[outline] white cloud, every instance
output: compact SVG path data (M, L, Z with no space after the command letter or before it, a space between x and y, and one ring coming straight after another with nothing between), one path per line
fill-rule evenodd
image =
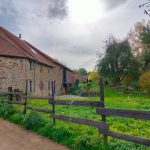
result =
M27 1L20 0L16 1L16 0L7 1L0 0L0 15L1 25L7 28L15 33L15 34L22 33L23 38L31 43L46 53L54 57L63 62L67 65L72 68L84 67L89 70L93 68L97 59L96 56L97 51L99 50L103 51L103 42L107 36L111 33L118 37L118 38L122 38L126 36L126 34L134 24L135 22L148 17L143 14L143 10L139 9L137 5L141 3L141 0L129 0L124 3L120 3L116 0L115 6L114 4L108 4L109 8L110 6L114 9L106 9L104 14L102 18L96 21L89 23L83 23L79 24L71 21L67 15L67 0L58 0L61 2L53 6L61 8L58 8L56 14L52 14L56 11L49 11L52 7L47 4L50 4L49 0L25 0ZM56 2L53 0L51 0L51 2Z

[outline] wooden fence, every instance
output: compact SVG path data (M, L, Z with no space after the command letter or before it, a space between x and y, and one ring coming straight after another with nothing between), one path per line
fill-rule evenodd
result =
M100 82L100 101L91 101L81 100L83 101L75 100L55 100L54 95L55 88L53 82L52 85L52 96L46 97L38 97L28 96L27 92L27 88L28 86L26 83L26 92L24 96L24 102L20 101L14 101L14 96L22 94L17 92L12 92L11 88L8 89L8 92L2 92L3 94L7 94L8 96L8 100L2 102L6 102L10 104L14 104L23 105L24 107L24 112L25 114L27 110L39 111L38 112L50 113L54 124L56 123L56 119L67 121L75 123L82 124L98 128L99 133L104 135L104 142L107 143L107 137L109 136L120 139L145 145L150 146L150 139L143 138L126 134L123 134L119 133L109 130L109 125L107 122L106 117L109 116L113 116L127 118L131 118L145 120L150 120L150 111L129 110L123 109L105 108L104 97L104 91L103 80L101 77ZM95 121L88 119L72 117L56 114L55 109L55 105L61 105L80 106L84 106L86 107L91 106L96 107L96 113L102 116L102 121ZM27 106L27 100L30 99L35 99L33 98L40 99L48 99L50 105L52 105L52 110L45 109L41 108L35 108Z

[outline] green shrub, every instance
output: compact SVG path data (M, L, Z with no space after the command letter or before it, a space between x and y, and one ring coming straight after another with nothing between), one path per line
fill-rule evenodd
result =
M74 85L72 85L69 89L69 93L74 95L78 93L79 88Z
M39 128L45 124L43 123L45 123L43 118L36 112L33 111L28 115L27 116L24 123L24 127L27 129L29 129L35 131Z
M3 103L0 102L0 117L4 118L8 118L12 115L16 113L15 107L12 105L7 104Z
M106 150L107 148L108 147L104 144L102 139L96 136L96 137L89 135L82 135L78 137L77 137L75 145L76 145L76 149L81 150Z
M109 141L109 148L107 149L112 150L138 150L136 149L141 150L146 150L145 146L138 144L124 141L115 139L112 139L110 143Z
M66 139L68 139L71 135L72 134L70 130L66 128L62 127L57 128L59 127L54 127L53 130L53 137L52 138L56 141L58 142L63 141Z
M149 94L150 94L150 71L145 73L140 77L140 78L139 82L142 89Z
M24 123L24 117L25 117L23 113L20 112L19 114L19 112L15 114L11 116L10 116L9 120L17 124L23 125Z
M131 87L135 90L139 91L140 89L140 85L138 81L132 81L131 83Z
M74 146L74 134L73 134L74 132L67 128L58 126L52 124L48 124L42 128L39 128L41 129L37 132L41 135L45 137L48 137L50 139L60 143L63 143L69 147L73 148Z

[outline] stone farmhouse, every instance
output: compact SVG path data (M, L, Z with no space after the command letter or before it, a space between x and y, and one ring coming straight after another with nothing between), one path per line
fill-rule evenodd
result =
M28 83L28 94L32 96L47 96L50 94L51 88L51 82L55 80L55 94L57 95L64 94L67 89L68 85L70 83L74 73L72 70L67 67L41 51L29 43L14 35L2 27L0 25L0 90L5 90L9 88L7 87L11 87L14 89L18 89L21 91L25 92L26 88L26 80Z

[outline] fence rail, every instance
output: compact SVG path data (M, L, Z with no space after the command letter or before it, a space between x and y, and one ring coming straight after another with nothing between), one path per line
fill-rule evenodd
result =
M7 93L8 95L8 100L2 101L10 104L14 104L23 105L24 107L24 112L25 114L27 110L31 110L39 112L48 113L50 113L54 124L56 123L55 120L56 119L64 121L68 121L74 123L82 124L98 128L99 132L99 133L103 134L104 138L104 140L107 144L107 137L109 136L120 139L145 145L150 146L150 139L143 138L135 136L119 133L112 131L109 130L109 125L107 122L106 117L109 116L113 116L127 118L131 118L145 120L150 120L150 111L134 110L119 109L109 108L105 108L104 97L104 92L103 81L101 78L100 83L100 101L92 101L80 100L82 101L76 100L55 100L54 95L54 85L52 82L52 96L47 97L43 97L27 96L27 92L26 90L26 95L22 96L24 98L24 102L20 101L13 101L13 99L11 95L15 93L14 92L5 92L5 94ZM79 118L62 115L56 114L55 109L55 105L61 105L80 106L88 106L95 107L96 109L96 113L102 116L102 120L101 122L83 118ZM51 110L40 108L35 108L28 106L27 107L28 101L28 99L32 99L30 100L37 99L47 99L50 105L52 105L52 109ZM27 86L26 84L26 88L27 90Z
M98 101L84 101L86 100L81 101L77 100L78 101L74 100L69 101L71 100L53 100L49 102L50 104L61 105L67 105L82 106L96 106L96 107L100 106L100 102Z
M96 108L96 110L97 114L109 116L114 116L121 117L130 118L139 119L146 120L150 120L150 111L146 111L132 110L120 109L104 108Z
M26 108L27 110L31 110L39 112L52 113L52 110L45 109L39 108L35 108L27 106Z

